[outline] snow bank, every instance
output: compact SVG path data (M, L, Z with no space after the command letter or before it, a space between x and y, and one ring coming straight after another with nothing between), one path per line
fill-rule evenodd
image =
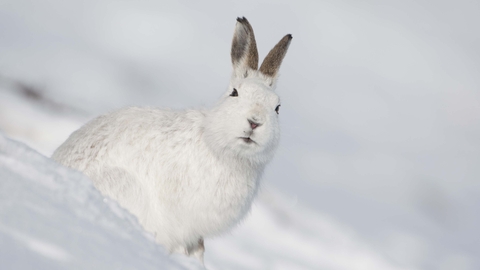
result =
M105 198L93 187L88 178L80 173L64 167L30 149L23 144L7 139L0 134L0 264L2 269L203 269L196 261L180 255L169 256L163 248L153 242L153 237L144 232L134 217L121 208L114 202Z

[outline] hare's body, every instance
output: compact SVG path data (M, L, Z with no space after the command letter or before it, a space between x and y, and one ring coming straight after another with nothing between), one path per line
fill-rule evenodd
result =
M236 224L248 211L258 188L258 183L264 164L256 164L247 159L222 156L215 154L204 141L202 125L205 119L205 113L201 111L176 111L141 108L127 108L97 118L74 133L55 153L53 158L60 161L65 165L82 171L92 179L96 187L104 194L118 200L121 205L136 215L147 231L155 233L158 241L173 250L184 247L190 250L196 246L200 238L211 236L222 232Z
M115 199L124 207L137 216L144 228L155 235L157 241L170 250L194 255L203 259L203 238L216 235L236 225L248 212L259 187L259 181L266 165L272 158L277 147L280 133L278 122L279 97L273 92L275 85L277 72L292 37L288 34L273 48L258 71L258 56L252 28L246 19L239 19L235 31L231 53L234 70L228 90L212 109L179 111L132 107L119 110L94 119L75 132L55 151L53 158L64 165L82 171L92 179L95 185L102 193Z

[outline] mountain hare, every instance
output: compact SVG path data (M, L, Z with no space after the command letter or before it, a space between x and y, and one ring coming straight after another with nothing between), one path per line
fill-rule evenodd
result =
M92 179L94 185L105 195L117 200L119 204L138 217L140 224L149 232L154 234L157 242L163 245L171 252L179 252L197 257L203 262L204 245L202 239L227 231L245 217L259 188L259 182L266 165L272 158L277 147L280 133L278 118L280 99L274 92L278 71L292 38L290 34L283 37L269 53L258 70L258 54L253 30L246 18L237 18L231 49L233 72L228 89L212 109L180 110L129 107L101 116L89 122L73 133L53 154L53 158L60 163L83 172Z

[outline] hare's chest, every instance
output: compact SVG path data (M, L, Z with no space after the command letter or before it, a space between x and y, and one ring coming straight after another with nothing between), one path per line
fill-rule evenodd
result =
M186 227L192 227L186 231L196 231L203 228L199 235L213 235L221 232L233 226L247 214L257 192L259 174L252 170L230 162L225 162L193 148L195 150L181 152L174 157L165 155L158 156L154 173L149 175L155 177L153 182L155 193L153 197L156 203L153 209L161 209L160 214L171 214L170 219L175 220L175 224L182 224Z
M210 175L211 179L198 179L198 181L205 181L207 185L203 192L201 201L198 201L191 205L195 212L201 214L196 217L198 221L207 225L211 230L212 234L223 231L233 226L247 214L258 190L258 180L254 177L247 177L230 173L231 174L220 174L216 175Z

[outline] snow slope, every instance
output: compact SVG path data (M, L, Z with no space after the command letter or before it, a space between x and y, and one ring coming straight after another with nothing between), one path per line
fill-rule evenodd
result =
M196 260L180 255L167 255L162 247L153 242L153 237L142 230L135 218L113 201L103 197L92 185L89 179L80 173L64 167L24 145L0 136L0 265L5 269L202 269ZM264 194L254 207L251 217L229 236L221 237L212 245L210 239L206 239L206 265L208 269L336 269L395 270L408 269L393 266L352 231L328 218L288 200L276 193L269 192Z
M7 269L202 269L195 260L190 260L184 257L169 256L162 247L154 243L151 236L144 232L133 216L112 201L103 197L92 185L89 179L80 173L70 170L43 156L22 144L9 140L0 134L0 269Z

